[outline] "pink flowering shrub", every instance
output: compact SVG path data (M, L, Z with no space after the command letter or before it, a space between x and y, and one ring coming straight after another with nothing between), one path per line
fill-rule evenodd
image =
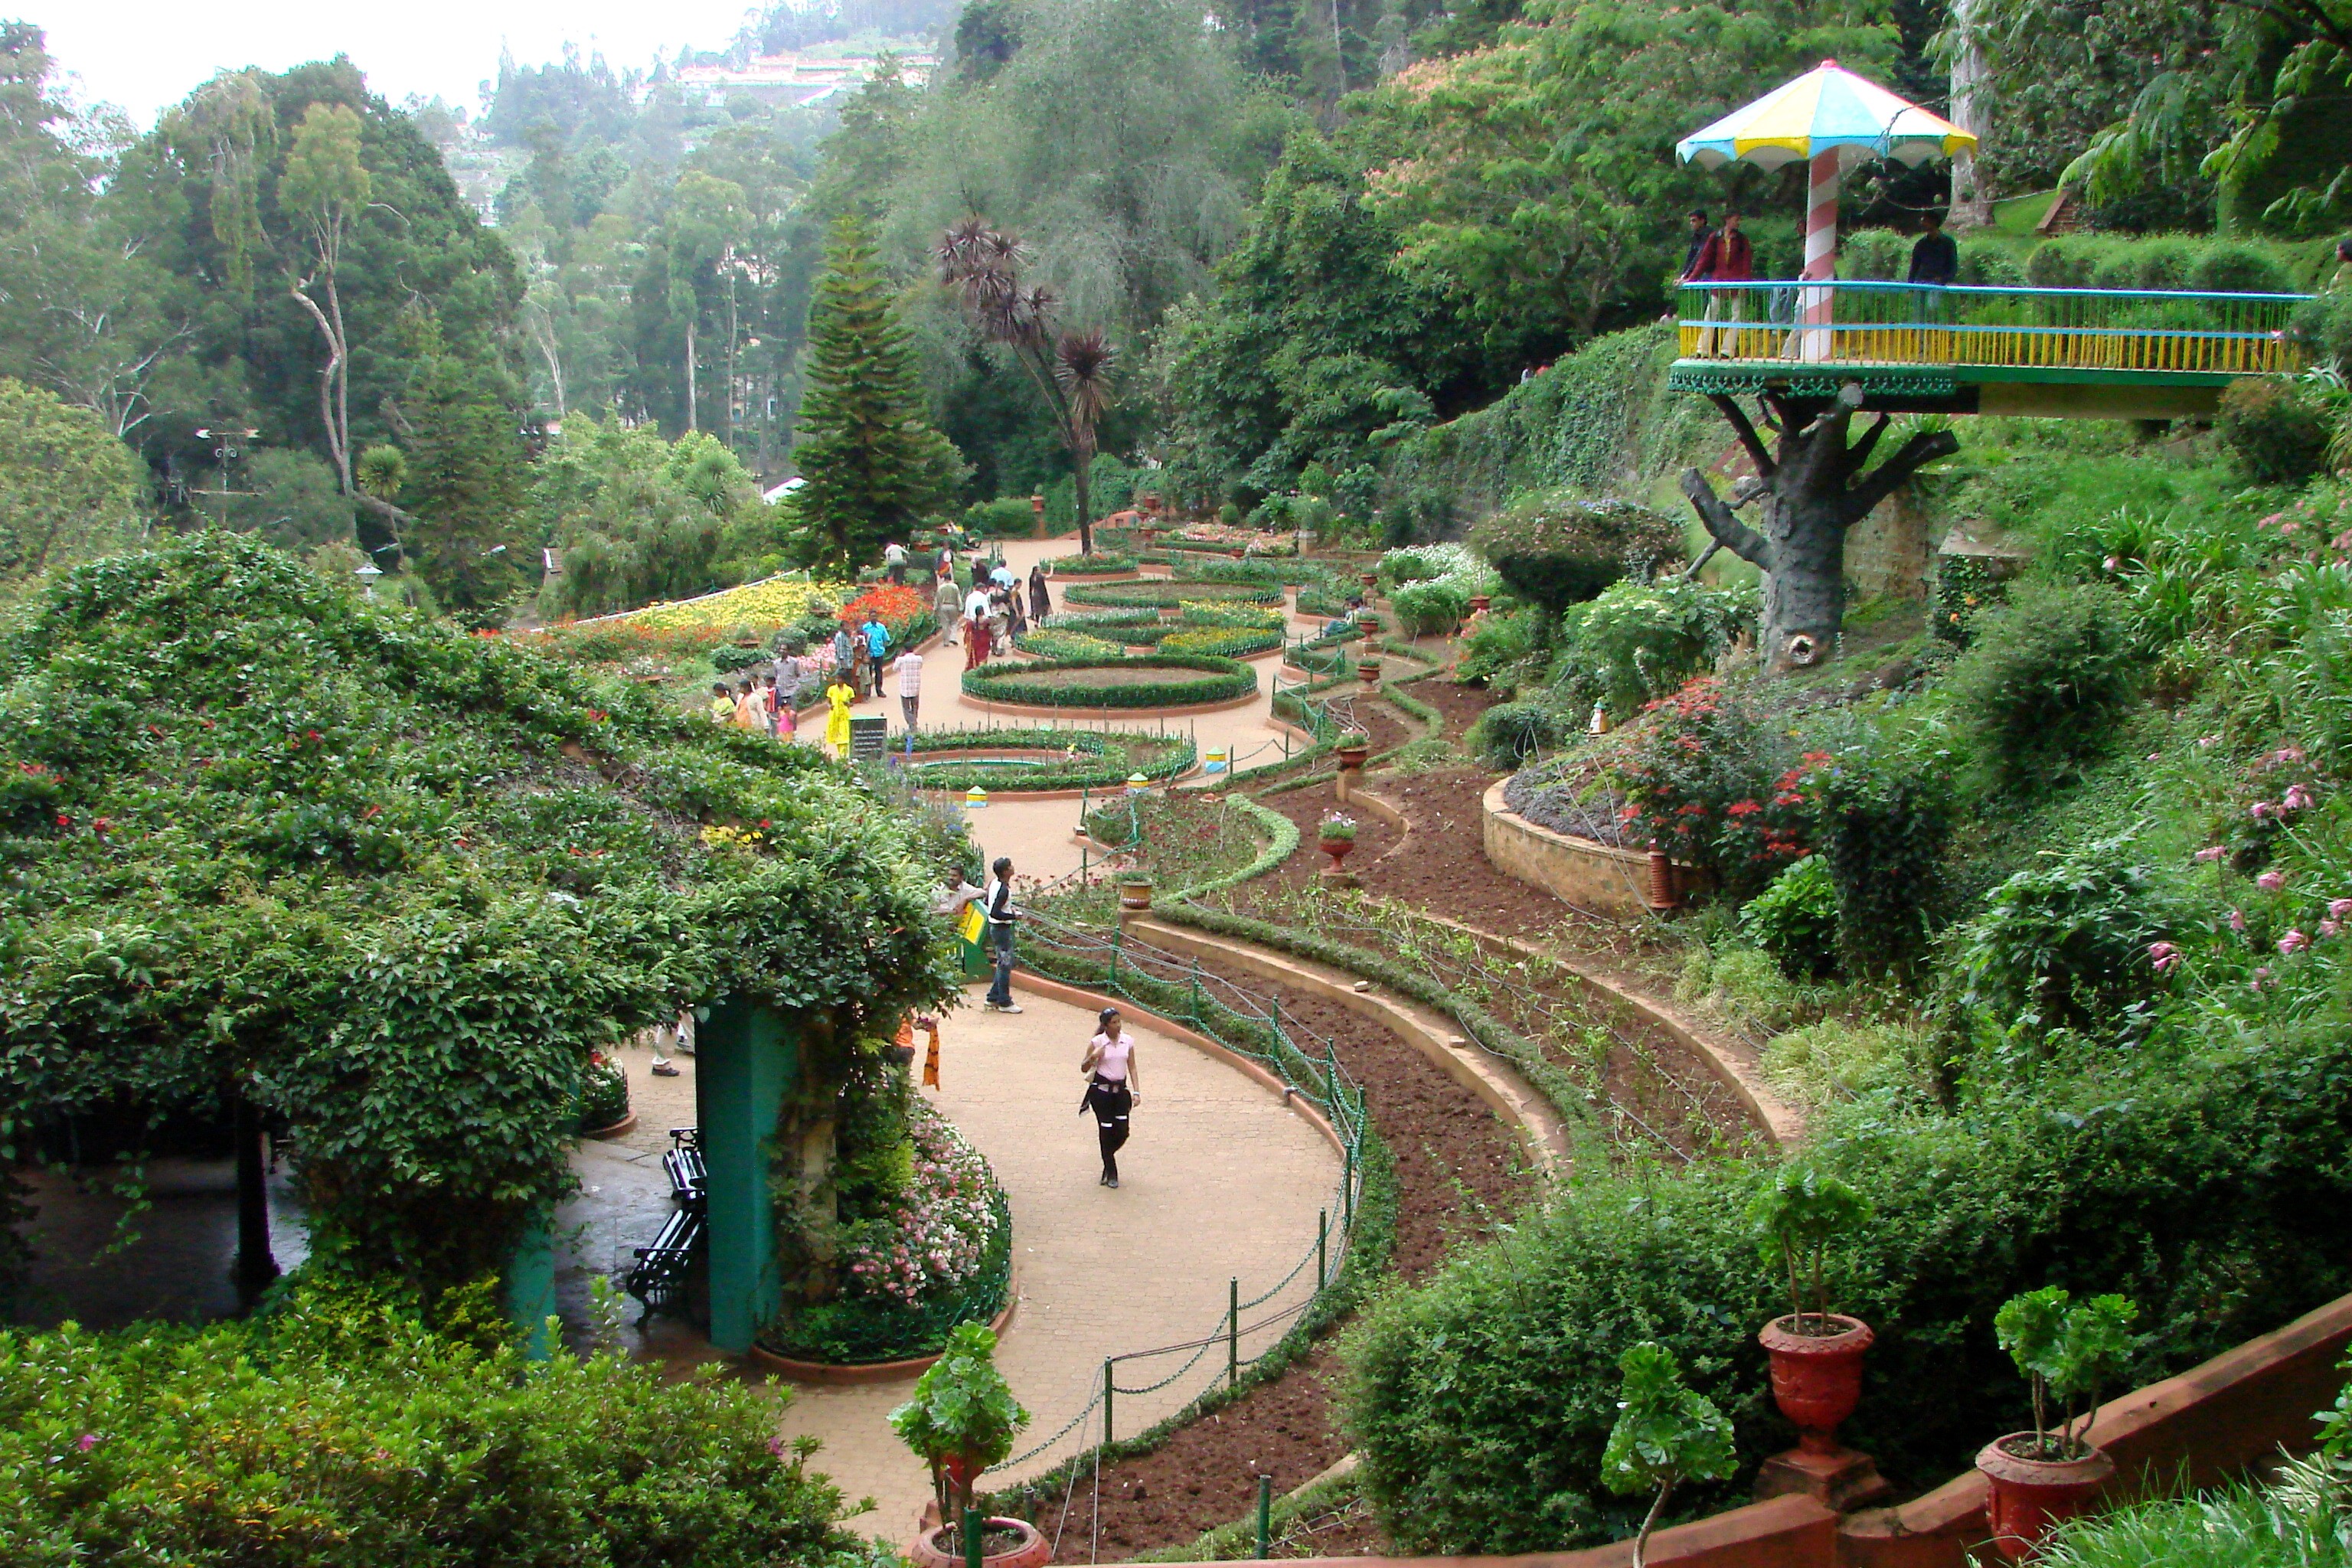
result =
M908 1307L956 1291L977 1277L998 1226L997 1184L986 1161L919 1096L908 1106L913 1163L912 1175L896 1208L887 1215L849 1227L840 1254L845 1295L886 1298Z

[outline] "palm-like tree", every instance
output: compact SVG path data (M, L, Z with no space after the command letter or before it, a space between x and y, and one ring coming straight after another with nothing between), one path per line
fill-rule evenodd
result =
M1057 435L1071 456L1082 553L1091 553L1090 473L1097 423L1110 403L1115 352L1101 331L1061 331L1055 325L1058 300L1044 287L1024 287L1020 270L1029 253L1016 237L995 229L982 217L970 216L948 227L934 248L942 283L959 293L965 310L986 340L1005 346L1038 388L1055 419Z

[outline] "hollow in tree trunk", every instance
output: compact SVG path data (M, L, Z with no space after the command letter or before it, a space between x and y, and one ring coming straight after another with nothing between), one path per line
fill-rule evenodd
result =
M1844 552L1847 532L1924 465L1958 451L1958 440L1948 430L1916 433L1892 458L1863 472L1890 420L1884 415L1854 442L1847 441L1849 424L1864 400L1860 387L1849 383L1833 399L1764 394L1765 422L1777 437L1769 451L1745 410L1728 395L1710 395L1746 447L1762 481L1763 528L1760 532L1742 523L1697 468L1685 470L1681 485L1713 540L1766 574L1759 640L1769 668L1777 672L1816 663L1836 653L1844 604Z

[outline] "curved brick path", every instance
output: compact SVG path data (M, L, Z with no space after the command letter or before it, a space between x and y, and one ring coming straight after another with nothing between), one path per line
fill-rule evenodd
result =
M1000 1349L999 1366L1035 1419L1021 1447L1044 1440L1089 1401L1106 1355L1196 1338L1222 1327L1230 1276L1239 1276L1244 1300L1272 1287L1312 1247L1318 1210L1332 1203L1340 1173L1339 1155L1313 1125L1230 1066L1147 1029L1136 1028L1144 1093L1116 1192L1099 1186L1094 1123L1076 1112L1084 1084L1076 1069L1094 1016L1079 1007L1024 994L1019 1016L982 1014L977 986L943 1023L941 1110L991 1161L1012 1202L1021 1305ZM927 1474L888 1430L885 1416L911 1386L903 1384L797 1389L784 1431L819 1436L826 1447L817 1462L853 1499L871 1493L878 1506L852 1527L903 1542L929 1495ZM1156 1394L1118 1397L1116 1430L1128 1436L1181 1408L1224 1363L1218 1347L1174 1385ZM1244 1326L1312 1293L1312 1264L1278 1298L1244 1315ZM1168 1375L1184 1356L1124 1367L1118 1381L1132 1388ZM1075 1432L1052 1451L999 1480L1037 1473L1081 1445ZM1242 1340L1244 1358L1280 1337L1277 1327Z

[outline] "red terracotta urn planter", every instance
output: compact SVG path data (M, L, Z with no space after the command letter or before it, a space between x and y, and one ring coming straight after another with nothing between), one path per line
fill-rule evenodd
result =
M1381 679L1381 668L1377 660L1366 659L1358 661L1356 668L1358 679L1368 686L1377 684Z
M1797 1332L1799 1320L1793 1315L1775 1319L1759 1332L1759 1341L1769 1356L1772 1392L1780 1410L1800 1431L1800 1447L1807 1452L1826 1454L1839 1451L1834 1431L1853 1412L1860 1397L1864 1357L1875 1337L1873 1330L1858 1319L1831 1313L1825 1322L1834 1331L1826 1334ZM1804 1321L1807 1327L1822 1327L1823 1320L1809 1314Z
M1336 874L1342 870L1345 858L1355 847L1356 841L1352 838L1327 838L1318 839L1318 848L1331 859L1330 870Z
M1370 747L1369 741L1341 742L1335 748L1339 765L1342 770L1361 771L1368 761Z
M1372 572L1360 573L1360 584L1369 591L1377 585L1377 574Z
M1987 1516L1995 1552L2005 1562L2021 1564L2038 1558L2043 1542L2055 1525L2084 1513L2095 1495L2116 1473L2113 1462L2099 1448L2086 1447L2076 1458L2051 1460L2029 1457L2039 1440L2032 1432L2006 1435L1985 1447L1977 1457L1976 1468L1988 1480Z
M986 1568L1044 1568L1053 1555L1051 1542L1029 1523L1010 1518L988 1517L983 1523L984 1555L982 1560ZM966 1562L959 1526L944 1526L922 1531L907 1554L918 1568L960 1568Z

